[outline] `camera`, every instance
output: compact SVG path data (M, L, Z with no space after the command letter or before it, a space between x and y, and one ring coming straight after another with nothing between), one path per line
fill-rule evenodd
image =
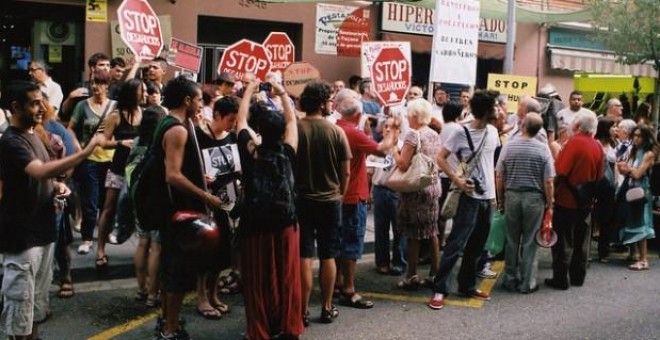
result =
M470 183L471 181L474 186L474 192L479 195L483 195L485 193L485 189L483 187L481 180L478 178L473 176L473 177L470 178Z
M261 91L270 92L272 89L272 84L268 82L264 82L259 84L259 89L260 93Z

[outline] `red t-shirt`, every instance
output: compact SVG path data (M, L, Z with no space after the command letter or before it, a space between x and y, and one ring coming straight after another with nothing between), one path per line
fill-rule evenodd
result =
M555 162L556 175L566 177L569 183L574 186L581 183L596 180L602 178L604 174L604 154L601 146L594 138L589 135L578 132L569 140L559 154ZM574 209L578 208L573 192L567 186L565 180L560 180L555 191L555 204L566 208L570 208Z
M369 197L369 192L367 176L366 157L369 154L374 152L378 149L378 145L372 138L368 136L362 131L358 130L354 123L341 119L335 124L344 130L353 156L350 161L350 173L348 187L344 195L343 204L356 204L362 200L367 200Z

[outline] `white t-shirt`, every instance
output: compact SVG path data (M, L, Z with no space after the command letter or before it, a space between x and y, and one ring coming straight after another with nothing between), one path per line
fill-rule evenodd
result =
M495 151L499 144L499 138L497 129L493 126L489 124L484 129L475 129L470 126L467 126L471 138L476 152L486 132L488 132L484 146L479 159L475 160L477 163L469 177L478 181L485 193L478 195L475 190L470 196L476 199L490 200L496 198L495 184L494 155ZM443 147L460 158L467 161L472 153L468 143L467 137L462 128L460 129L455 129L447 138L444 142Z
M444 119L442 115L442 112L443 108L437 105L433 105L431 113L431 117L437 120L442 124L444 124Z
M573 111L569 108L571 107L566 107L558 112L557 115L558 123L563 123L570 127L571 124L576 115L582 112L592 112L588 109L584 108L581 107L578 111Z
M459 124L455 122L449 122L444 124L439 136L440 145L441 147L445 145L445 141L457 131L457 130L463 132L463 127ZM456 155L452 153L446 158L452 170L457 168L458 162ZM448 178L448 177L444 172L440 172L440 177Z

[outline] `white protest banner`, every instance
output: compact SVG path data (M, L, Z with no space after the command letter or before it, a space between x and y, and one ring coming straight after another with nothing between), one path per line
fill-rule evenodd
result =
M435 82L441 82L474 85L476 80L477 54L480 22L479 18L480 4L478 0L436 0L436 18L433 39L433 46L431 58L431 70L429 80Z
M316 25L315 52L318 54L322 54L337 55L337 37L339 30L345 19L349 17L353 12L360 8L359 7L342 5L318 3L316 9Z

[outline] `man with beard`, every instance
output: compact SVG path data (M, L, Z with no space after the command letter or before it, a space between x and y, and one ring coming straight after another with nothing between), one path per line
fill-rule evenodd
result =
M4 326L2 331L13 339L38 339L36 323L45 320L50 313L48 303L48 291L52 277L53 251L56 238L55 209L54 201L58 201L72 193L63 183L54 181L55 177L78 164L89 156L96 146L103 144L105 140L102 134L92 138L84 150L68 157L51 162L44 144L34 131L34 127L42 120L44 113L43 97L39 86L34 82L18 81L11 84L3 95L4 107L9 107L12 114L11 124L0 140L0 180L3 184L0 203L0 252L3 256L4 275L2 285L2 295L5 299L0 323Z

